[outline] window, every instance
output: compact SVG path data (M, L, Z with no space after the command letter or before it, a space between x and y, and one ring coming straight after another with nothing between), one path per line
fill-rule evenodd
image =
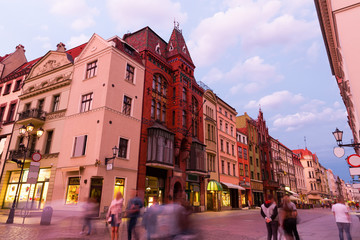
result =
M93 93L89 93L89 94L82 95L82 99L80 112L85 112L91 110L93 97Z
M80 177L70 177L68 183L67 193L66 200L66 204L76 204L78 203L80 184Z
M256 158L256 166L259 167L259 160L260 159Z
M225 132L228 133L228 125L229 124L225 123Z
M230 171L230 163L228 161L227 166L227 174L230 175L231 174Z
M242 158L242 147L238 146L238 158Z
M236 166L237 165L233 164L233 176L236 176Z
M118 192L121 192L124 197L125 180L124 178L116 178L115 180L114 195L113 199L115 199Z
M222 113L222 109L223 108L219 107L219 112Z
M248 177L249 177L249 171L248 166L249 165L245 164L245 176Z
M37 107L40 112L43 111L44 105L45 100L44 99L40 99L39 101L38 99L38 107Z
M12 105L11 103L8 111L8 114L6 122L11 122L15 119L13 119L15 115L16 105L16 103L12 103Z
M258 149L259 148L255 147L255 153L258 153Z
M250 165L253 165L253 159L251 155L250 158Z
M207 124L207 139L209 139L210 141L211 137L211 133L209 132L211 132L210 128L211 128L210 124Z
M243 150L243 159L247 160L248 159L247 156L247 150L245 147Z
M186 127L186 112L187 111L183 110L182 117L182 121L183 127Z
M251 171L251 179L254 179L254 173L255 172Z
M47 131L47 136L45 148L45 154L47 154L51 153L51 147L53 135L53 131L51 130L49 131Z
M260 180L260 173L257 173L257 180Z
M313 190L313 184L311 182L311 190Z
M128 64L127 63L126 74L126 80L132 83L134 82L134 67Z
M232 150L232 155L235 156L235 154L234 145L231 146Z
M96 75L97 67L97 61L93 61L95 62L88 63L87 66L86 77L87 79L90 78L94 77Z
M10 83L5 86L5 90L3 95L6 95L10 93L11 87L12 84Z
M211 154L209 154L207 155L208 159L208 171L211 172L215 172L215 156Z
M230 120L232 120L232 115L230 113Z
M86 151L87 139L87 135L85 135L81 136L75 137L73 153L73 157L75 157L84 156Z
M172 114L172 125L175 125L175 111L173 111Z
M163 93L162 93L165 98L167 95L167 85L165 81L164 80L163 87Z
M119 143L119 148L118 157L125 158L127 158L128 146L129 139L128 141L128 139L120 138Z
M153 76L152 89L155 90L156 90L156 76Z
M123 114L130 116L131 114L131 109L132 99L130 97L126 96L124 96L123 105Z
M226 142L226 153L229 154L230 154L229 146L229 142Z
M223 131L223 123L221 119L220 122L220 130Z
M233 126L231 126L231 136L233 136Z
M223 141L221 138L220 143L221 151L224 152L224 148Z
M2 91L2 86L0 86L0 96Z
M176 95L176 87L173 87L173 99L175 99Z
M5 115L6 105L2 106L0 108L0 122L2 122L3 121L4 113Z
M185 102L186 102L186 88L183 88L182 100Z
M161 91L162 81L160 76L157 76L157 92L160 93L161 93Z
M154 119L155 117L155 100L152 100L151 105L151 118Z
M166 120L166 107L167 106L163 105L162 112L162 122L165 122Z
M21 81L23 80L19 79L21 80L17 80L15 84L14 92L19 91L21 87Z
M226 118L228 115L226 110L225 113Z
M244 175L244 167L243 163L239 163L239 171L240 169L239 175L242 176Z
M222 173L225 174L224 163L223 159L221 162L222 164Z
M57 95L53 96L52 111L53 112L57 111L59 110L60 96L61 95Z

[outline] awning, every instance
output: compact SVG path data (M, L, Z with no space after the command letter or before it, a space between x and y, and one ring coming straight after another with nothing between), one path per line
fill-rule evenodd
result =
M207 191L223 191L222 185L218 182L214 180L210 180L207 186Z
M229 183L222 182L220 183L228 187L229 188L233 189L246 190L246 189L238 185L233 184Z
M300 201L300 199L292 195L288 197L291 199L290 200L296 201Z
M296 197L299 197L299 195L295 192L288 190L285 191L291 194Z
M312 194L308 195L308 199L318 200L322 200L322 198L321 197L316 195L310 195Z

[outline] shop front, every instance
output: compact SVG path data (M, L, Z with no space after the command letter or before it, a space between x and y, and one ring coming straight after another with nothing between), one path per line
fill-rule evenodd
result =
M223 188L222 195L222 208L223 210L230 209L236 209L240 208L240 204L239 203L241 199L240 199L239 195L239 191L244 190L246 190L242 187L234 184L229 183L221 182Z
M307 196L309 201L309 204L319 205L320 204L320 200L322 200L322 197L320 195L316 194L311 194Z
M187 174L186 188L185 191L186 195L186 199L193 208L195 212L197 212L201 211L200 209L201 201L200 196L201 198L200 183L200 176L197 175Z
M247 207L251 207L252 201L251 191L250 186L250 182L245 182L240 185L245 189L241 191L241 204L242 208Z
M258 181L251 181L251 185L252 195L253 203L252 201L253 206L258 206L259 208L264 201L263 186L262 182Z
M23 208L26 206L32 209L43 209L46 202L51 172L51 168L45 168L39 170L38 178L36 184L28 184L27 181L29 170L27 169L24 170L22 178L20 182L20 187L19 196L16 203L16 208ZM18 183L20 176L20 171L11 171L9 179L6 187L6 191L4 200L3 204L3 208L11 208L13 202L16 194Z
M208 183L207 188L207 210L214 211L220 211L221 209L221 202L220 200L223 189L222 185L218 182L214 180L210 180Z
M164 185L165 180L163 178L151 176L146 176L145 191L145 206L149 207L155 203L156 200L159 204L164 204L164 199L165 183Z

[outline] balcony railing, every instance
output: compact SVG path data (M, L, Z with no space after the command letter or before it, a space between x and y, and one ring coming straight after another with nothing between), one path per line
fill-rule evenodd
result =
M36 108L27 110L24 111L19 113L19 117L18 121L26 120L27 119L34 118L40 120L45 121L46 114L43 110Z
M23 160L24 156L24 151L22 150L10 150L9 153L8 159L12 159L14 158L19 160ZM26 151L26 159L31 159L33 154L37 152L39 152L39 150L30 150Z

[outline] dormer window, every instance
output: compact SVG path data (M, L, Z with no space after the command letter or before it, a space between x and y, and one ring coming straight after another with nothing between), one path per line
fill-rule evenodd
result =
M130 55L132 55L134 51L133 49L128 46L129 45L124 44L124 48L125 52L126 52Z
M155 52L159 54L160 55L161 55L160 44L158 43L155 48Z
M169 51L173 51L174 49L173 45L172 44L171 42L170 44Z
M186 55L186 46L184 45L182 49L182 50Z

